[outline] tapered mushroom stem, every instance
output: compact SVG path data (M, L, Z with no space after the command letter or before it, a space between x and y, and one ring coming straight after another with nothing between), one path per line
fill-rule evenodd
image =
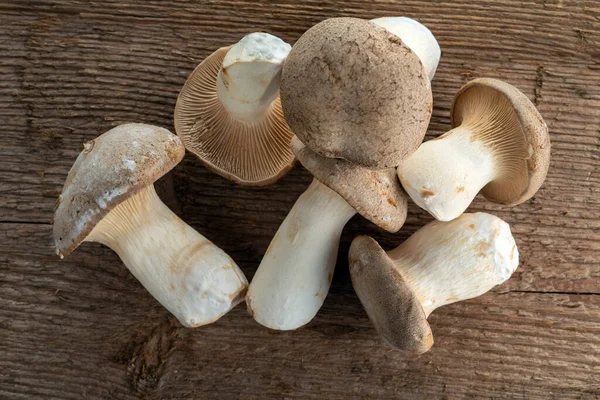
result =
M425 26L417 21L407 17L383 17L370 20L387 30L401 39L419 58L423 64L428 74L430 80L432 80L436 71L441 55L441 50L439 44L430 30Z
M115 251L127 267L149 292L185 326L195 327L213 322L243 300L247 286L247 280L232 259L219 248L180 219L159 199L152 184L139 193L113 208L95 227L85 240L102 243Z
M483 187L498 177L497 164L492 149L476 139L470 129L466 127L457 127L438 139L425 142L398 169L398 174L404 188L409 195L418 206L426 210L440 221L449 221L459 216L470 204Z
M454 129L436 139L424 143L397 167L398 176L403 186L414 202L440 220L449 221L459 216L468 206L479 190L488 200L501 204L510 205L519 204L531 198L540 187L546 176L550 154L550 144L546 125L534 106L525 95L509 84L493 79L480 78L469 82L458 91L454 99L451 112L451 122Z
M518 266L519 254L508 224L495 216L482 213L464 214L458 219L446 224L435 220L419 230L401 245L387 253L398 269L402 277L419 301L427 317L435 309L445 305L479 296L507 280Z
M431 312L441 306L479 296L507 280L518 266L519 254L508 224L493 215L483 213L465 214L450 222L434 221L420 229L396 249L385 252L374 239L366 236L359 236L352 242L349 253L349 265L353 286L370 319L380 335L388 345L401 351L413 354L421 354L429 350L433 344L433 337L427 318Z
M356 212L341 196L314 178L311 185L298 199L275 235L250 285L247 298L248 309L258 323L270 328L281 330L293 330L306 324L314 317L322 305L328 292L333 275L341 233L346 223Z
M230 48L225 57L217 78L217 94L224 107L231 116L241 121L255 122L266 117L267 111L279 94L280 79L283 64L290 50L291 46L275 36L264 33L251 33Z

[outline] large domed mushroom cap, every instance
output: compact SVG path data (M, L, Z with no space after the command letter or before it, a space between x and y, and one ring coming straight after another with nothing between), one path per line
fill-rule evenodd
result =
M292 130L305 145L315 152L326 157L341 158L366 168L381 169L397 166L419 146L426 132L432 110L432 94L428 76L418 56L395 35L369 21L353 18L334 18L322 22L309 29L294 45L284 65L280 92L284 115Z

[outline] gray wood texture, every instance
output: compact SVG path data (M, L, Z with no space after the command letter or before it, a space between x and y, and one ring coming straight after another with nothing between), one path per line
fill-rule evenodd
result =
M596 1L539 0L429 1L268 1L48 1L3 0L0 9L0 398L123 399L147 398L264 399L455 399L459 398L528 399L599 399L600 393L600 3ZM349 242L359 233L370 234L390 249L432 218L411 205L406 226L396 235L385 233L359 217L353 218L344 231L332 290L316 320L297 332L278 333L261 327L240 306L213 325L193 330L182 328L137 282L110 249L87 242L62 262L55 256L51 236L52 209L67 173L85 141L123 122L145 122L173 129L172 114L178 92L192 69L215 49L234 43L248 32L267 31L293 43L306 29L325 18L337 16L372 18L387 15L407 15L427 24L437 37L444 53L433 83L434 111L428 135L429 139L449 129L449 108L454 93L466 80L484 76L500 78L518 87L535 102L551 129L552 162L546 183L532 200L516 208L503 208L477 199L470 209L492 212L510 223L521 253L521 266L508 282L482 297L437 309L430 318L435 341L432 351L411 360L382 345L351 287L346 258ZM169 203L186 221L228 252L251 278L276 229L312 177L299 166L275 185L258 188L240 187L206 170L189 154L171 175L175 196Z

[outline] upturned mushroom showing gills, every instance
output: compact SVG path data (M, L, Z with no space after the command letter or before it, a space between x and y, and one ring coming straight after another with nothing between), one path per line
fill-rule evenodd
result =
M173 168L183 157L185 150L179 138L163 128L142 124L125 124L117 127L84 144L84 149L69 172L55 210L53 232L57 253L62 258L68 255L84 241L99 242L113 249L132 273L153 296L185 326L195 327L213 322L243 300L247 287L247 280L232 259L219 248L180 219L158 197L153 187L154 182Z
M456 95L451 109L451 120L453 129L440 137L426 142L398 167L398 175L404 188L416 204L427 211L439 220L450 221L465 211L480 190L486 199L500 204L511 205L520 204L533 196L545 180L550 160L550 142L547 126L534 106L524 94L509 84L495 79L481 78L472 81L463 86Z
M274 182L284 175L293 167L294 157L290 148L291 132L284 118L279 97L279 88L282 68L291 46L275 36L264 33L253 33L244 37L235 45L219 49L203 61L190 75L179 94L174 113L175 129L187 149L207 167L220 175L244 185L265 185Z
M311 185L298 199L275 235L250 285L246 301L248 309L258 323L273 329L288 330L299 328L313 319L326 298L334 272L341 233L348 220L357 212L379 226L391 232L399 231L406 218L407 200L393 169L377 171L362 168L344 160L324 157L313 152L294 137L292 143L293 151L301 162L315 177Z
M427 27L415 20L407 17L382 17L370 20L374 23L384 28L400 38L419 58L422 62L428 74L430 80L432 80L438 65L441 55L441 50L439 45L433 34Z
M428 74L418 56L398 37L387 30L370 21L353 18L333 18L317 24L304 33L295 44L287 58L281 80L281 101L286 120L297 137L314 152L326 157L341 158L363 167L374 169L394 168L417 149L424 137L432 111L432 95Z
M419 230L397 248L386 253L375 240L366 236L359 236L352 243L349 253L350 274L354 288L370 319L380 336L390 346L405 353L420 354L429 350L433 343L433 336L427 319L431 312L444 305L480 296L508 279L518 266L519 254L508 224L493 215L483 213L465 214L450 222L434 221Z

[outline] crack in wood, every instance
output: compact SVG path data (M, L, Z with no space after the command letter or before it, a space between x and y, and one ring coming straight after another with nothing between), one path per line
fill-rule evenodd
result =
M544 83L545 68L543 65L539 65L536 71L536 76L534 90L534 103L537 107L539 105L542 99L542 91Z
M600 292L579 292L573 291L575 292L561 291L546 291L526 290L509 290L509 291L497 293L500 294L518 293L535 294L540 294L563 295L587 295L596 296L600 295Z
M0 224L17 225L35 225L46 226L50 226L53 224L48 222L30 221L25 221L5 220L0 220Z
M165 369L165 366L170 356L175 349L181 337L181 329L174 317L166 317L148 332L137 331L133 337L126 343L114 358L114 361L127 365L127 378L132 389L137 395L149 396L155 393Z

